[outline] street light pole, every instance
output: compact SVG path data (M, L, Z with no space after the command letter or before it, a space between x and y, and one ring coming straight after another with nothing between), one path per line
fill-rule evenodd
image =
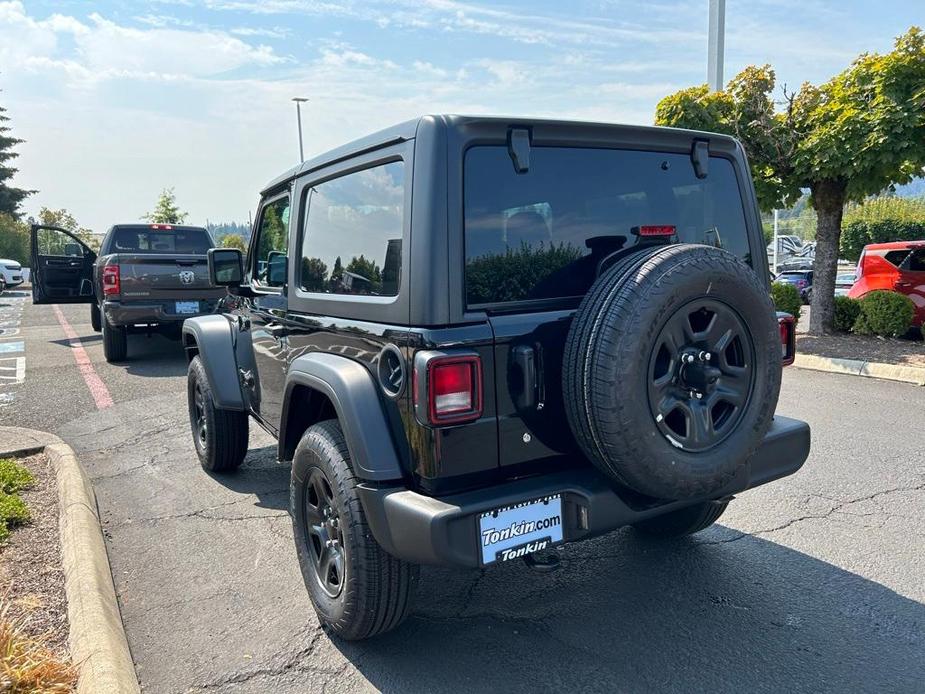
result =
M299 145L300 162L304 162L303 137L301 119L301 103L306 102L310 99L302 97L295 97L291 100L296 103L297 111L297 121Z
M709 0L709 24L707 80L711 91L721 91L723 87L724 32L725 16L725 0Z

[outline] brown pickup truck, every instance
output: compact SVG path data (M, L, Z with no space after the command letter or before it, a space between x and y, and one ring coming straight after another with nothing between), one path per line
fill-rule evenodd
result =
M132 332L160 332L179 339L182 323L186 318L212 312L218 299L225 294L224 289L210 286L207 267L207 250L215 245L207 230L200 227L159 224L120 224L112 227L105 235L98 255L70 232L56 227L34 225L32 231L33 303L90 303L92 329L102 332L105 357L109 362L125 360L127 354L127 335Z

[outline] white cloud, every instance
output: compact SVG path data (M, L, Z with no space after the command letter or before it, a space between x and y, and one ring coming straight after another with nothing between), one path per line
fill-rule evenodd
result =
M229 30L232 35L248 37L251 36L271 38L284 38L290 35L291 32L285 27L264 28L252 27L236 27Z
M0 2L0 64L7 70L23 69L44 72L59 69L68 78L84 82L136 76L145 79L178 79L213 76L244 67L265 67L287 62L267 46L250 44L225 32L208 29L175 28L179 21L165 16L149 15L141 19L148 27L136 28L120 25L95 13L90 15L89 22L83 22L73 17L55 14L44 20L36 20L27 14L22 2ZM66 36L72 40L73 46L64 46L60 39Z

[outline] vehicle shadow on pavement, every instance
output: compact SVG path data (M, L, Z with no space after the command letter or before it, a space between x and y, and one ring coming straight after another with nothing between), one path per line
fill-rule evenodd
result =
M253 505L257 508L288 511L289 486L291 465L278 463L276 457L277 450L275 446L266 446L261 448L250 449L243 465L232 474L226 473L219 474L207 473L213 480L232 492L241 495L253 495L257 499Z
M569 689L575 691L915 691L925 679L925 659L922 654L925 607L881 585L782 545L718 525L694 538L656 543L627 530L561 550L563 570L542 575L517 562L480 572L430 568L423 571L413 614L399 630L366 643L333 642L375 688L385 691L525 691Z
M147 377L173 377L186 375L188 364L182 343L178 340L172 340L159 335L128 335L128 358L124 363L126 372L132 375Z

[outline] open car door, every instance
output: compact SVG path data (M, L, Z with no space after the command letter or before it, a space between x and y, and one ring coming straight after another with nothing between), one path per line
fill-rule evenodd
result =
M42 225L31 225L31 276L33 304L65 303L92 303L94 299L92 276L96 253L70 232L58 227Z

